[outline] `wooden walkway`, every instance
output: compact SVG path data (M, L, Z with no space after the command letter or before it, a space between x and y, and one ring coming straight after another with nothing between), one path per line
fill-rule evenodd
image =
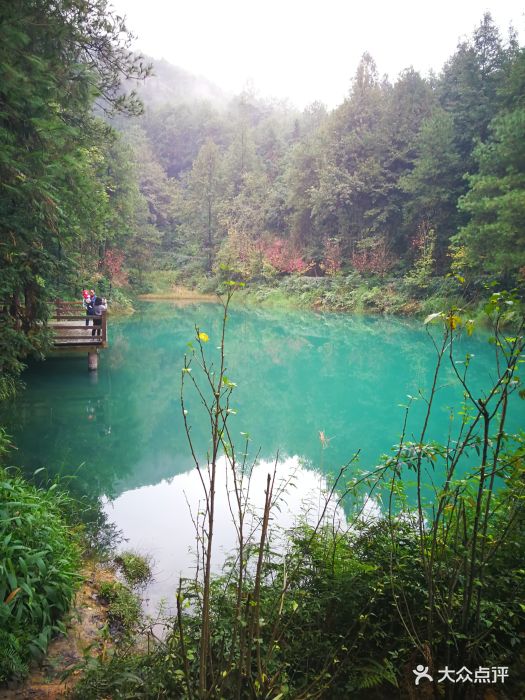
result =
M55 303L55 313L48 321L48 325L54 332L54 350L60 350L79 351L91 353L108 346L107 323L106 312L100 317L88 316L81 302L69 302L58 300ZM94 325L94 319L101 320L101 325Z

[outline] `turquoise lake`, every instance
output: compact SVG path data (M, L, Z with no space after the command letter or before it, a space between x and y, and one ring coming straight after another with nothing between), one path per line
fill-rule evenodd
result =
M109 320L110 347L101 353L98 373L88 373L85 354L58 355L30 366L23 375L27 387L0 417L18 448L11 459L28 473L45 466L51 476L75 474L74 491L102 497L106 513L128 540L124 546L152 553L157 577L149 592L153 603L171 594L177 575L191 567L191 548L195 538L188 515L188 502L193 508L201 495L183 425L180 401L181 369L188 342L195 338L195 324L211 338L205 347L212 357L220 340L222 307L213 303L143 302L133 317ZM237 385L231 400L238 414L231 416L230 429L242 448L242 432L249 432L252 455L258 451L263 470L280 454L284 472L296 469L299 487L290 499L290 511L299 506L306 489L323 480L323 474L334 473L360 449L359 466L371 470L400 438L407 395L416 397L430 388L436 353L423 323L412 320L234 307L230 310L226 338L227 376ZM460 408L462 392L448 363L444 364L427 439L447 440L451 418ZM469 372L475 395L480 396L494 377L494 349L482 332L458 342L456 360L462 360L467 352L474 355ZM193 441L200 458L205 454L210 440L198 398L188 388L187 399ZM413 402L408 423L408 439L417 436L425 410L423 399ZM510 431L523 427L523 407L517 401L506 428ZM225 504L218 539L227 550L227 508ZM327 437L323 447L319 433Z

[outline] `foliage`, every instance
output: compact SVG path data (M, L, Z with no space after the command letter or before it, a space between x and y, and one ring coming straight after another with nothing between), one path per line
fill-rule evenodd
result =
M433 274L436 263L435 257L436 243L436 234L434 230L426 220L419 224L418 230L412 241L415 259L413 267L405 277L405 281L411 286L419 290L424 289L429 285Z
M355 270L361 273L374 273L382 276L392 268L395 262L394 258L388 248L388 245L384 239L376 238L364 238L357 243L351 260L352 266Z
M119 582L104 582L100 584L99 591L101 599L108 604L107 616L113 638L126 641L133 637L136 631L142 615L141 608L141 603L137 595L130 590L127 586Z
M128 51L129 41L122 19L107 10L106 0L61 0L51 4L42 0L24 0L3 6L1 18L0 61L3 79L0 88L0 255L2 265L0 319L2 342L0 349L1 396L12 394L25 357L31 355L40 356L50 347L45 325L48 315L47 302L64 289L79 289L78 276L85 279L86 269L93 271L93 256L103 256L108 242L115 234L113 227L124 220L122 189L123 177L117 185L110 163L119 151L109 127L93 114L94 102L106 114L120 110L136 114L141 108L133 93L127 96L120 90L120 76L144 78L149 69Z
M458 193L464 190L463 170L455 141L453 114L437 107L428 118L424 120L416 140L417 155L413 169L401 178L400 183L402 190L408 194L409 198L404 209L404 222L409 238L415 238L423 227L430 228L436 232L436 239L441 265L444 269L447 263L443 258L450 238L456 231L459 222L457 208Z
M466 271L479 277L499 278L504 285L511 285L522 278L522 269L525 265L525 230L523 225L525 209L525 107L520 106L496 118L490 123L490 138L486 143L480 144L473 153L479 168L478 172L469 178L470 190L460 201L460 209L469 215L469 221L453 239L456 250L463 249L460 271ZM519 60L525 61L523 52Z
M119 566L126 581L132 587L146 584L152 577L150 558L135 552L129 551L123 551L115 558L115 562Z
M472 320L463 318L458 308L429 315L424 323L442 323L442 337L431 337L436 351L436 367L431 389L421 396L426 402L425 418L414 441L407 441L404 429L399 444L373 475L365 475L367 493L373 492L384 505L391 534L391 579L401 573L400 561L406 545L395 536L401 518L409 524L414 534L418 552L412 561L413 573L420 578L423 600L415 600L408 582L400 580L394 592L399 617L413 646L432 671L454 664L476 669L477 665L512 666L520 675L520 628L524 620L518 592L523 587L523 572L517 564L523 544L523 435L508 435L505 430L507 415L521 384L519 369L525 344L523 318L514 333L508 334L502 330L514 300L511 294L497 293L491 296L485 310L491 321L495 351L494 374L491 385L479 399L473 393L469 379L470 355L460 361L456 348L460 334L473 332ZM464 390L464 401L451 428L454 432L446 446L427 442L427 430L443 363L449 363L457 382ZM461 691L447 690L450 697L462 697ZM412 474L414 498L409 497L409 484Z
M295 273L306 273L311 266L303 260L300 254L292 249L290 245L285 243L282 239L276 238L277 239L261 241L258 246L264 262L276 271L290 274Z
M502 124L522 108L522 56L512 31L505 42L487 13L469 39L462 41L439 75L425 79L412 69L404 70L393 84L379 77L373 58L365 53L356 71L347 99L331 112L314 103L300 114L284 105L263 101L247 91L232 99L223 111L178 94L174 103L159 105L158 97L147 103L147 114L142 123L118 123L134 152L138 178L159 238L152 248L156 268L171 269L181 282L212 291L228 276L224 268L235 272L237 278L262 284L261 295L267 295L264 282L299 273L326 276L357 270L376 286L375 276L392 281L402 292L398 301L376 305L373 292L371 310L418 309L433 292L438 274L445 285L451 267L462 276L472 270L462 291L466 299L478 301L483 294L483 277L503 274L500 281L507 289L520 281L522 264L508 252L520 244L520 179L519 146L513 161L506 146L495 150L494 140L518 138L519 124ZM486 166L486 148L500 161L498 168L514 167L514 176L503 176L497 192L483 173L496 165ZM413 243L424 229L435 237L432 254L418 252Z
M45 653L49 641L54 634L65 631L62 619L69 609L76 589L80 582L80 553L79 534L66 523L63 514L70 506L70 498L59 491L56 484L45 490L30 485L17 475L1 470L0 475L0 625L2 632L0 639L0 681L10 680L12 674L25 675L30 656L37 657Z
M260 247L246 232L229 226L226 237L222 241L221 245L216 257L216 270L225 280L237 276L241 279L256 279L262 276L264 263Z
M247 282L245 288L239 292L238 299L248 304L262 304L269 307L312 308L328 311L341 311L355 313L374 313L424 316L438 306L444 308L462 303L465 293L464 286L455 276L441 277L434 275L423 279L421 289L409 275L401 279L393 271L383 276L368 273L366 276L354 271L348 274L340 273L330 277L314 277L307 275L294 275L266 281ZM469 305L471 316L480 315L479 322L486 326L486 320L481 312L481 306L473 303ZM519 315L520 304L517 302L515 307Z

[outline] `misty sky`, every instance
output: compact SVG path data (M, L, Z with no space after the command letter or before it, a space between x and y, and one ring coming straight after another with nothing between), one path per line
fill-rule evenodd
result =
M523 43L525 33L525 15L522 0L397 0L226 0L109 0L116 10L127 17L127 26L137 37L134 47L154 58L163 58L195 74L206 77L228 92L238 93L248 84L261 97L287 98L300 108L318 99L331 108L342 102L347 93L361 55L367 50L376 61L380 75L387 73L393 81L401 70L411 65L425 76L431 68L438 72L454 51L460 39L470 35L486 11L490 11L505 39L511 22Z

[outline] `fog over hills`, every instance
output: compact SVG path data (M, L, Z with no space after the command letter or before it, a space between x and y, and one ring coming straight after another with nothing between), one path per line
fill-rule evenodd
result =
M218 108L225 108L233 95L227 93L205 77L195 75L170 63L164 59L155 60L145 55L145 62L153 65L153 72L147 80L133 86L139 96L148 107L157 107L167 104L174 105L196 101L208 101ZM132 85L130 80L128 86Z

